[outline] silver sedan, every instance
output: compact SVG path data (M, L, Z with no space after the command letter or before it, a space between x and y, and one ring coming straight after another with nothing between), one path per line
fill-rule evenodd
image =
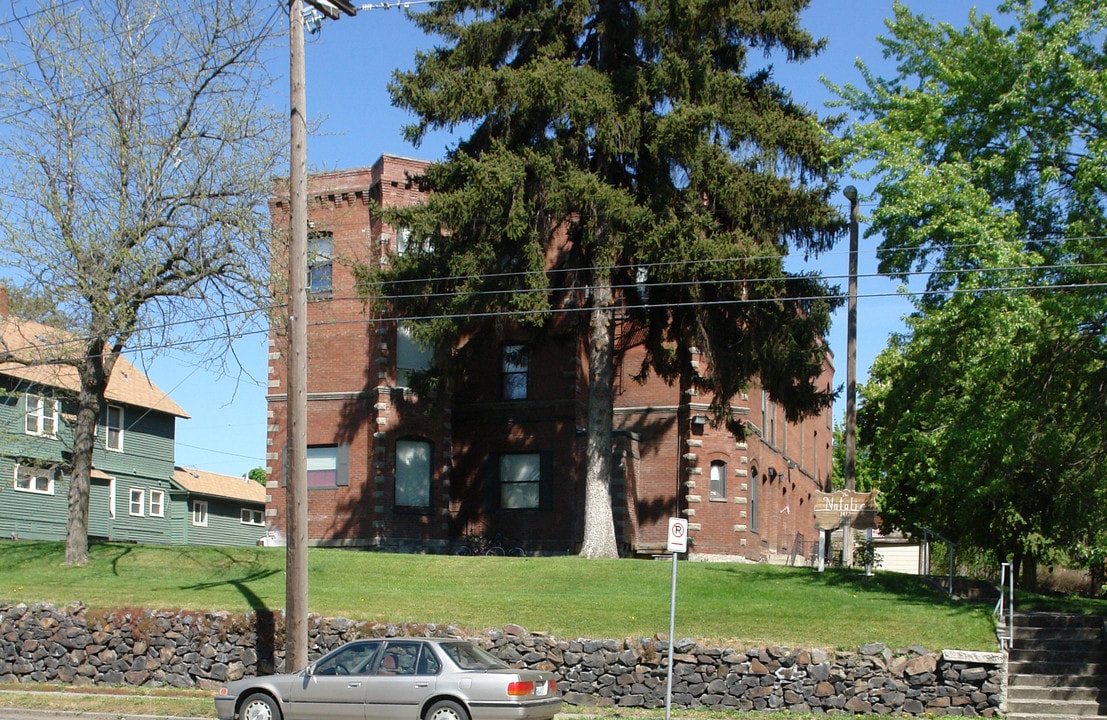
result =
M219 720L549 720L561 710L562 701L552 673L513 668L466 640L426 638L356 640L333 651L300 672L247 678L225 684L214 699Z

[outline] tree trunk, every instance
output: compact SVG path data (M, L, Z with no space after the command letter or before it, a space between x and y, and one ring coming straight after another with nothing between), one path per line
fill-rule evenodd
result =
M593 291L594 305L590 315L588 346L589 381L588 418L587 435L584 534L580 555L589 558L618 558L618 551L613 516L610 484L613 467L612 432L613 422L614 352L614 308L610 283L606 277L597 277Z
M91 472L98 420L106 392L107 381L114 363L115 355L102 352L103 343L95 341L88 343L84 360L79 367L80 386L73 442L73 452L71 460L65 561L66 565L84 565L88 559L88 520Z

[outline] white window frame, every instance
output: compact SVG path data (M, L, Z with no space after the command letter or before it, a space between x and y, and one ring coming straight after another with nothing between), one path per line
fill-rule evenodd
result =
M115 452L122 452L124 447L124 407L117 405L108 405L105 411L104 421L105 429L105 449ZM113 412L117 412L118 416L117 424L113 424Z
M165 494L163 490L151 489L149 493L149 515L152 517L164 517L164 502Z
M44 495L55 495L53 472L49 470L32 466L16 464L14 471L13 486L14 491ZM38 481L46 481L43 487Z
M710 462L709 477L709 496L710 500L725 500L727 496L727 463L722 460L714 460Z
M265 526L264 511L255 508L241 507L240 522L243 524L257 526Z
M24 397L25 411L25 421L24 434L52 438L57 437L57 432L59 412L58 399L39 394L27 392Z
M145 489L141 488L131 488L129 492L129 515L136 517L144 517L145 509Z
M204 500L192 500L192 526L205 527L208 525L208 502Z

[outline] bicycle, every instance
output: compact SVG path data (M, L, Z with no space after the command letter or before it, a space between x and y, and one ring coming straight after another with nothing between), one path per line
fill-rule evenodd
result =
M469 534L465 536L465 541L456 549L455 554L461 556L484 555L489 554L488 550L491 546L491 542L482 536L473 534Z
M515 541L498 532L492 539L492 544L486 554L500 556L525 557L526 553L525 549Z

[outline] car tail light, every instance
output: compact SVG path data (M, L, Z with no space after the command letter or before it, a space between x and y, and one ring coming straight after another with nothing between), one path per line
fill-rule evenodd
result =
M509 683L507 693L510 696L524 696L533 694L535 687L535 683L532 681L514 681Z
M548 681L548 692L552 695L555 691L556 693L557 685L556 681L552 679Z

